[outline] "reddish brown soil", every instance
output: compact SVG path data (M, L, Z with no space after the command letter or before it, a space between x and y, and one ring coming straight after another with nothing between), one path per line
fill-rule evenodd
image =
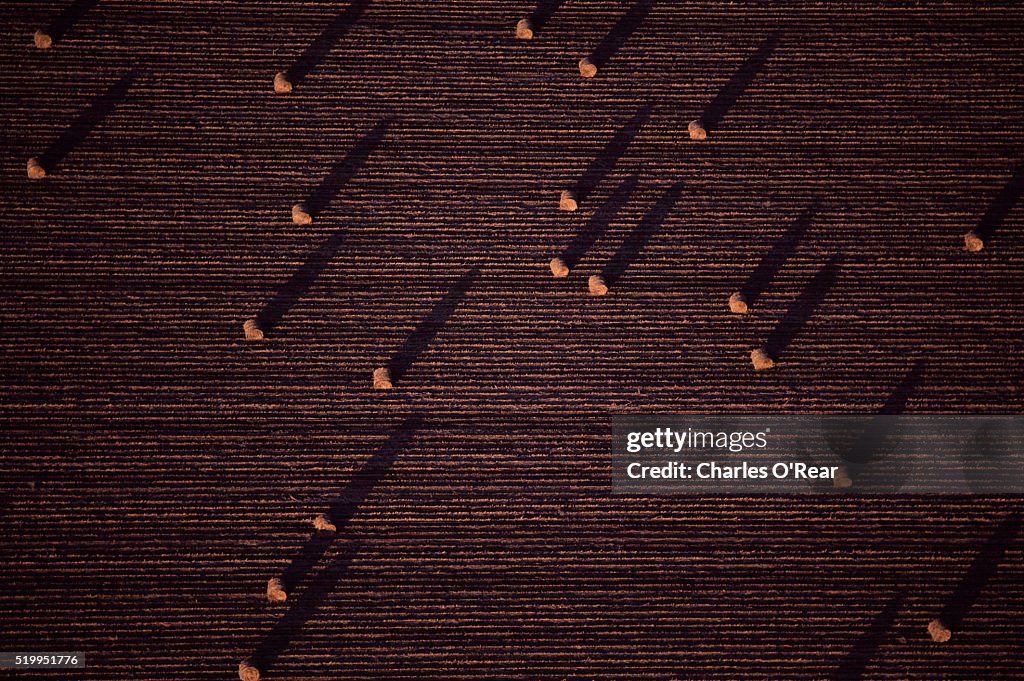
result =
M431 4L372 0L349 27L333 22L341 8L313 2L99 2L43 51L32 40L69 1L19 4L0 14L4 156L0 310L3 410L0 515L4 536L3 648L85 652L81 679L230 679L253 653L277 651L264 679L1022 679L1024 548L1011 534L996 553L984 548L1019 498L622 498L609 494L610 413L878 412L918 361L922 375L903 400L905 412L1022 413L1024 207L1012 201L1024 149L1021 11L1016 2L928 3L705 2L656 4L591 80L577 69L632 5L614 0L564 3L526 42L514 30L536 5L486 1ZM779 41L756 75L699 144L687 133L773 32ZM618 187L631 176L637 185L565 279L552 278L549 263L595 221ZM287 95L274 93L274 74L292 66L325 29L341 36ZM72 122L135 67L131 83L85 137L65 136ZM411 413L425 421L374 476L357 474ZM754 372L749 357L781 323L794 327L772 370ZM758 266L816 199L821 208L777 267ZM745 316L730 313L725 301L756 272L774 271ZM788 312L835 254L843 257L804 318ZM63 140L74 142L40 181L26 178L26 162ZM576 212L559 211L557 191L590 176L599 178ZM589 297L586 283L617 255L628 258L604 297ZM645 103L651 112L609 168L608 145ZM963 614L948 643L933 643L926 626L953 606ZM311 225L293 224L291 205L329 194ZM297 580L285 603L267 603L266 581L284 574ZM334 533L317 533L309 522L342 496ZM373 390L372 370L399 360L392 391ZM244 320L270 319L263 342L245 341ZM983 251L965 251L965 233L986 231ZM659 213L659 200L680 181L679 199Z

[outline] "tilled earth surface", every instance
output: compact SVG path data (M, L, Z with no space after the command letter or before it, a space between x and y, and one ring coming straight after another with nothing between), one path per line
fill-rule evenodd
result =
M2 385L3 650L83 651L90 666L77 672L17 672L17 678L228 679L250 658L268 679L1024 679L1024 574L1018 497L623 497L610 494L610 415L636 413L1024 413L1022 392L1024 169L1022 9L1014 2L563 2L526 42L513 29L538 6L512 2L182 2L6 3L1 15L3 244L0 254ZM949 643L932 643L925 625L943 613L957 625ZM753 372L750 350L773 342L777 366ZM270 577L286 579L289 601L270 605L263 592ZM394 368L395 389L374 391L370 373L380 365ZM716 120L706 141L690 141L686 125L701 116ZM727 298L741 288L753 302L748 315L730 314ZM547 262L571 250L570 277L552 278ZM337 534L314 533L311 518L333 509ZM57 21L55 45L37 50L31 34ZM578 212L559 211L559 192L582 187ZM599 49L598 77L582 79L576 62ZM245 341L241 324L255 316L266 330L263 342ZM291 206L304 201L315 209L311 225L293 224ZM591 274L606 274L607 296L587 295ZM30 156L48 166L45 180L25 177ZM984 251L963 249L969 229L984 235ZM289 72L294 90L275 94L276 72Z

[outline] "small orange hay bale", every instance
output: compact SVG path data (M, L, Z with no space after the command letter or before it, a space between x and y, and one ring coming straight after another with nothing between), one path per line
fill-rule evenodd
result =
M46 170L37 157L31 157L27 163L27 174L30 179L36 179L36 180L45 178L47 174Z
M39 49L48 49L52 47L53 43L52 37L42 30L37 30L33 36L34 46Z
M579 61L579 70L582 77L587 78L592 78L596 75L598 70L597 67L589 57L585 57Z
M312 223L313 219L306 206L304 203L294 204L291 210L292 218L293 223L297 225L308 225Z
M336 532L337 528L328 515L324 513L317 516L313 521L314 528L319 531L332 532Z
M729 308L732 313L739 314L747 314L749 310L748 304L746 299L741 292L737 291L732 294L729 299Z
M688 126L688 133L691 140L702 141L707 139L708 134L702 120L698 119L697 120L691 121Z
M258 341L264 339L264 332L260 326L256 318L245 320L243 327L246 341Z
M844 466L839 466L833 479L833 487L837 489L847 489L852 486L853 482Z
M769 355L766 350L762 348L758 348L751 352L751 360L754 370L765 370L773 367L775 363L773 359Z
M523 40L531 40L534 36L534 27L532 22L527 17L519 21L516 26L516 38Z
M282 71L275 74L274 81L274 91L279 94L286 94L292 91L293 86L286 73Z
M980 234L976 230L971 230L965 234L964 238L965 246L965 250L972 252L977 252L982 251L985 245L984 240Z
M604 279L601 275L592 275L589 279L588 283L589 293L593 296L604 296L609 290Z
M560 196L559 209L565 211L576 211L578 207L577 198L577 193L573 190L563 190Z
M379 367L373 371L373 385L374 389L383 390L393 389L389 368L385 367Z
M549 264L552 273L555 278L566 278L569 274L570 270L566 262L561 258L556 257L551 260Z
M950 640L952 633L940 619L935 619L929 622L927 629L933 641L939 643L943 643Z
M242 681L259 681L260 677L260 672L258 668L253 665L248 661L242 661L239 665L238 671L239 679Z
M287 601L287 594L282 581L280 578L271 578L267 584L266 593L268 601L274 603L279 603Z

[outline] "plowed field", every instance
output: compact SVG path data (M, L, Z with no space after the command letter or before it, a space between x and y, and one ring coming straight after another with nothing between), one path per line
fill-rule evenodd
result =
M640 413L1024 413L1024 200L1024 22L1018 2L542 2L289 2L3 2L0 29L3 212L0 257L2 650L83 651L86 670L16 672L20 679L233 679L247 658L269 679L967 679L1024 679L1024 573L1018 497L623 497L610 494L610 415ZM954 629L951 641L934 644L925 626L940 615ZM754 372L749 353L767 345L777 365ZM516 40L515 23L537 11L533 40ZM289 600L267 603L266 582L282 577ZM748 315L731 314L728 299L738 289L751 302ZM395 388L373 390L372 370L389 367ZM338 532L316 533L310 520L329 511ZM548 261L562 256L572 268L567 278L553 278ZM53 46L36 49L32 32L52 26ZM578 61L596 54L598 76L581 78ZM254 317L266 338L247 342L242 323ZM687 125L703 117L709 138L691 141ZM559 210L561 191L577 191L578 211ZM46 179L26 177L28 158L39 157ZM604 276L607 295L588 294L589 276ZM964 250L969 230L984 238L983 251ZM291 79L291 93L274 93L277 71ZM313 222L295 224L291 207L302 203Z

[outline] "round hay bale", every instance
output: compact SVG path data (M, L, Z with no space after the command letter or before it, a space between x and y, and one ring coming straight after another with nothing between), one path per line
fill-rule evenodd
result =
M282 581L280 578L272 578L267 582L266 594L268 601L274 603L279 603L287 601L287 594Z
M244 321L243 327L246 341L259 341L264 339L264 333L259 324L258 320L254 318Z
M313 223L313 216L308 212L306 205L303 203L294 204L291 210L292 220L295 225L308 225Z
M48 49L52 47L53 43L52 37L42 30L37 30L33 36L34 46L39 49Z
M703 123L699 118L698 120L691 121L688 126L688 133L691 140L700 141L706 140L708 135L707 131Z
M837 489L848 489L852 486L853 482L844 466L839 466L833 479L833 487Z
M47 174L46 170L37 157L32 157L27 162L27 174L28 178L37 180L45 178Z
M336 532L337 528L328 515L323 513L315 517L313 521L314 528L319 531L330 532Z
M729 299L729 308L732 313L737 314L747 314L749 310L748 304L746 299L740 291L732 293Z
M260 675L258 668L253 665L248 661L243 661L239 664L238 673L240 681L259 681Z
M275 74L274 81L274 92L280 94L286 94L292 92L293 86L286 73L282 71Z
M524 18L519 21L516 26L516 38L523 40L531 40L534 36L534 26L530 19Z
M940 619L935 619L929 622L927 629L930 636L934 642L943 643L950 640L952 633Z
M559 206L560 210L572 212L578 210L577 193L573 190L563 190L560 195L560 199Z
M595 296L602 296L606 295L609 289L604 279L601 275L592 275L588 281L588 286L590 295Z
M773 367L775 363L764 348L758 348L751 352L751 360L754 370L765 370Z
M596 76L598 71L597 67L589 57L585 57L579 61L579 70L582 77L587 78L592 78Z
M555 278L566 278L569 274L570 270L566 262L561 258L556 257L551 260L549 264L552 273Z
M984 240L980 234L975 230L971 230L964 235L965 250L972 252L977 252L982 251L985 245Z
M393 388L392 382L389 369L386 367L379 367L373 371L373 388L379 390L388 390Z

